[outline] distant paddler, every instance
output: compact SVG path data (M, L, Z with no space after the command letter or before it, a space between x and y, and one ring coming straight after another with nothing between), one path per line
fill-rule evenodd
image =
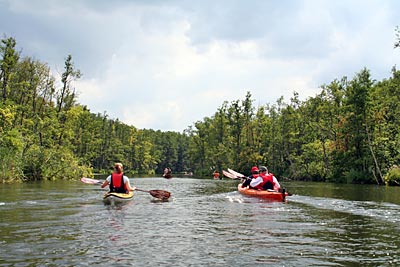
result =
M166 167L164 170L163 177L167 179L171 179L172 177L172 171L171 169Z

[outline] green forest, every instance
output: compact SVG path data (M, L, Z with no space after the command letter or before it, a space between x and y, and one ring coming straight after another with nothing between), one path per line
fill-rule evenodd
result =
M138 128L108 117L107 113L95 114L83 103L78 103L74 83L83 75L75 65L71 55L66 56L60 82L56 80L47 64L28 56L21 56L15 38L6 37L1 40L0 49L0 180L4 183L61 179L76 180L83 176L92 177L94 173L109 173L114 162L122 162L128 175L160 175L165 167L170 167L175 174L192 171L196 177L211 177L213 171L231 168L246 174L253 165L265 165L280 179L345 183L363 183L400 185L400 72L393 66L390 77L379 81L373 79L368 69L362 69L351 78L341 77L321 86L318 94L302 101L296 91L287 103L282 96L273 103L255 106L250 90L242 99L222 103L213 116L204 118L194 123L181 133ZM399 42L395 43L395 49L400 47L400 39L397 34ZM265 88L266 93L274 88Z

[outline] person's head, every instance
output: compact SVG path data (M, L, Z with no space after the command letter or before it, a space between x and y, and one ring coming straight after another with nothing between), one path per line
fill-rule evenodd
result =
M121 173L123 171L123 167L122 163L115 163L114 165L114 169L117 173Z
M259 168L257 166L253 166L251 169L251 173L254 174L258 174L259 172Z
M259 168L259 172L262 173L268 173L268 171L267 167L263 166L260 166Z

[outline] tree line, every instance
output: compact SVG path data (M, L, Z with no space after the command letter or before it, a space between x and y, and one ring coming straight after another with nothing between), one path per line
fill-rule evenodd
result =
M351 183L399 184L400 180L399 162L400 158L400 100L400 72L393 67L391 77L378 82L372 79L369 70L363 69L351 79L343 77L321 87L317 95L302 101L296 91L287 104L281 96L275 103L255 106L250 92L241 100L223 103L211 117L206 117L194 123L181 133L156 131L151 129L138 129L108 116L106 112L93 114L87 106L78 103L74 82L83 75L74 65L71 54L66 57L62 74L58 83L47 64L22 55L17 51L15 38L3 38L0 45L0 179L5 182L69 179L76 179L82 176L90 176L94 173L108 173L113 162L122 162L127 172L132 175L141 174L161 174L165 167L170 167L174 173L193 172L197 176L210 176L214 170L233 168L248 174L250 166L264 164L277 176L291 179Z

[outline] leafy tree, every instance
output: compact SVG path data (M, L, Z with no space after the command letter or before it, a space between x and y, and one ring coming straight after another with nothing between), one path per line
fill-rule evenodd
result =
M108 173L115 160L122 162L129 174L160 174L165 167L171 167L175 173L192 171L199 176L210 176L214 170L234 168L246 174L253 165L265 165L278 176L287 176L293 179L339 182L364 183L394 184L398 182L398 167L400 163L400 98L400 72L393 66L391 78L373 82L369 70L363 69L351 79L343 78L321 86L321 92L301 102L296 92L287 104L281 96L275 103L254 107L251 93L247 92L243 100L238 99L229 103L225 101L212 116L196 122L182 133L156 131L149 129L140 129L127 125L116 119L109 118L106 112L94 114L85 106L77 103L73 82L81 77L80 71L75 69L70 55L66 58L64 71L61 78L62 88L55 88L55 80L46 64L28 57L21 58L15 47L17 42L12 38L0 40L0 86L1 90L0 113L0 181L5 182L65 179L75 179L82 176L90 176L94 172Z
M16 42L15 38L9 37L11 38L3 39L1 40L0 49L0 83L2 91L2 95L3 103L5 103L7 99L9 90L8 85L10 79L16 65L19 59L19 53L15 50Z
M71 86L71 82L81 78L81 72L75 69L74 64L72 60L72 56L68 55L65 61L64 70L61 77L62 87L57 96L57 113L60 113L62 109L67 110L72 107L75 103L76 97L75 90Z

